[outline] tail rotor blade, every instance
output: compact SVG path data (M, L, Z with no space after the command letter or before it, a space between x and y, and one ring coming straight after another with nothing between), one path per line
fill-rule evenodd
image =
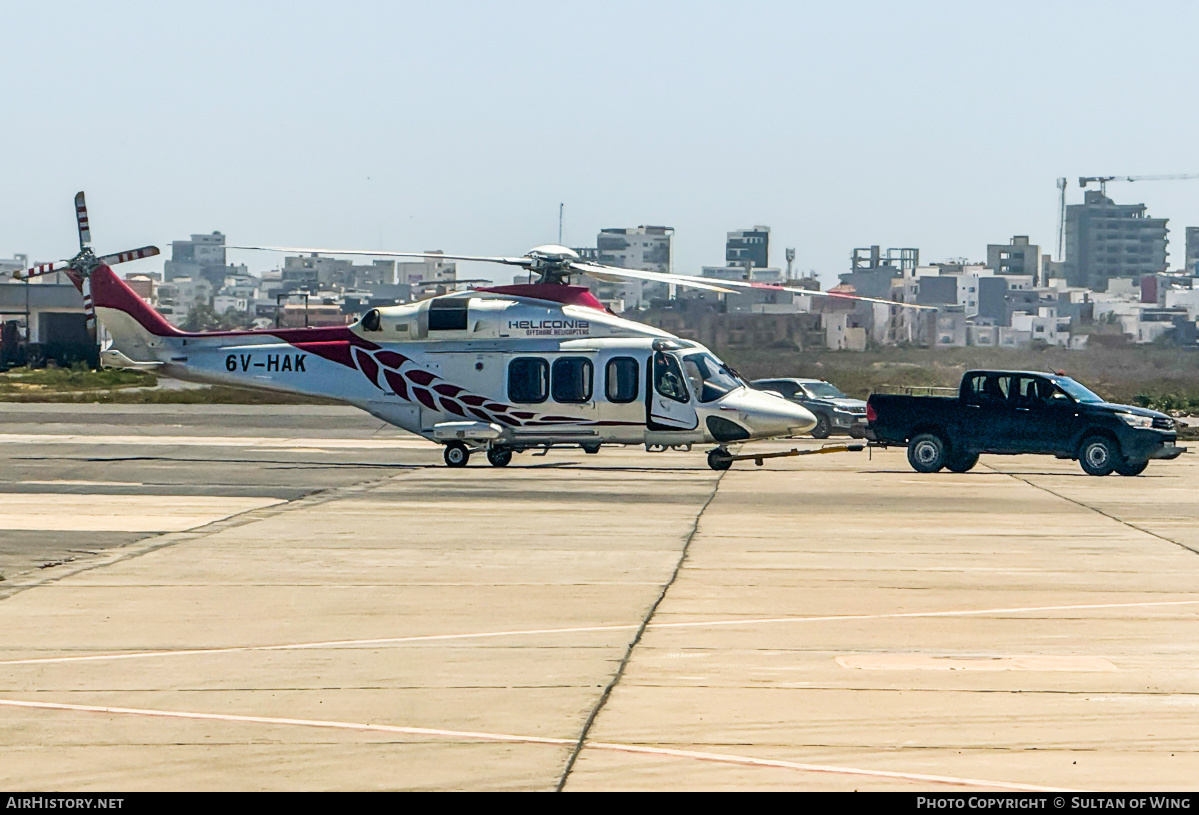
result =
M81 291L83 298L86 327L91 343L95 344L97 340L97 328L96 317L92 295L90 277L85 277L82 281Z
M147 246L123 252L102 256L97 259L102 264L111 265L154 256L160 254L160 250L154 246Z
M86 205L84 192L80 191L75 197L75 204L77 219L79 236L80 250L84 250L90 247L91 242L90 229Z
M70 261L59 261L54 263L40 264L24 271L19 270L12 273L12 277L17 280L22 280L66 270L70 268Z

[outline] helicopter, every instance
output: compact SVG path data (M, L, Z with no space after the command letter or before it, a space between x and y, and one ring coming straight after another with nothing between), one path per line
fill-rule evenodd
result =
M377 418L443 446L444 463L452 468L466 467L472 455L483 452L491 466L506 467L516 453L568 446L597 454L604 445L642 444L651 452L712 444L706 463L715 470L726 470L737 458L727 448L734 443L798 435L812 429L818 420L811 412L776 395L753 389L705 346L613 314L572 277L584 274L602 280L649 280L726 293L759 284L617 268L581 261L575 251L559 245L541 245L518 257L238 246L228 248L386 257L418 257L496 263L522 268L539 279L526 284L496 285L451 292L409 304L372 308L347 326L188 332L172 325L144 301L111 269L114 264L160 254L154 246L98 257L93 253L84 192L75 198L80 250L73 258L13 273L17 279L63 271L83 294L87 325L94 339L97 318L112 339L101 355L102 365L147 370L181 380L331 398L366 411Z

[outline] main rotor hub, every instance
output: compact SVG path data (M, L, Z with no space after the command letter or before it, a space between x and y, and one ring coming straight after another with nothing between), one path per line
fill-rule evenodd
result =
M541 275L541 283L565 284L573 271L570 267L571 263L578 261L579 257L578 253L566 247L558 245L542 245L532 249L525 256L530 262L528 267L530 271Z

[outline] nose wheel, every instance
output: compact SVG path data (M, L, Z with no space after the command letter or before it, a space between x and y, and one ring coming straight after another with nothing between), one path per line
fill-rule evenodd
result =
M709 467L714 470L719 471L728 470L731 466L733 459L726 449L722 448L717 448L710 451L707 455L707 462Z

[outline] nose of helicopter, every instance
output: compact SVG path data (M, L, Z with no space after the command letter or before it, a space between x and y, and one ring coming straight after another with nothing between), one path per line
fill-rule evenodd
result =
M747 388L734 394L737 409L742 415L754 437L771 437L804 434L816 426L817 418L805 408L772 394Z

